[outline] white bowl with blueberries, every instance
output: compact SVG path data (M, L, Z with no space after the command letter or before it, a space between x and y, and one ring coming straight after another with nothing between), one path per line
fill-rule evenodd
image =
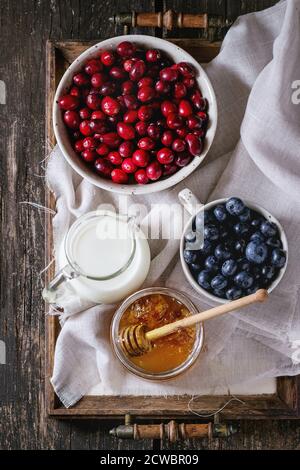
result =
M253 293L260 288L267 289L269 293L274 290L281 280L286 269L288 258L288 247L286 235L279 221L265 209L255 203L235 197L219 199L204 205L199 209L199 201L189 190L185 189L179 193L179 198L188 211L193 214L186 226L181 240L180 254L183 270L188 281L197 292L218 303L226 303L236 299Z

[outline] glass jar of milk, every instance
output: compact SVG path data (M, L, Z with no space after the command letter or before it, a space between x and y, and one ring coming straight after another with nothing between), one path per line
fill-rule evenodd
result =
M86 214L78 218L70 228L65 238L60 257L60 265L64 267L59 271L43 292L43 297L47 302L59 305L60 299L65 298L66 294L65 283L67 282L80 298L96 303L113 303L119 301L138 289L144 281L148 273L150 265L150 251L148 242L140 229L135 223L134 219L108 211L98 210Z

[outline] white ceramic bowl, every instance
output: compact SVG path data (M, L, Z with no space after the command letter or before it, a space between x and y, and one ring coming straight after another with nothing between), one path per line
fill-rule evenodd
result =
M180 182L190 174L198 167L205 157L213 141L217 125L217 107L215 95L209 79L203 69L195 59L181 48L165 40L159 38L143 35L128 35L108 39L97 44L88 49L79 56L69 67L64 74L60 82L55 95L53 109L53 123L55 136L58 144L63 154L66 159L76 172L96 186L113 192L127 194L143 194L157 192L168 188ZM197 81L204 97L208 100L209 110L209 122L203 150L200 156L193 159L190 164L183 168L173 175L163 180L145 185L132 184L130 185L123 185L114 183L110 180L105 179L93 172L80 158L73 149L65 126L63 122L61 110L58 105L58 99L67 92L72 82L73 75L82 68L83 64L89 59L98 56L102 50L116 50L117 44L125 40L131 41L141 47L146 48L155 48L161 50L177 63L183 61L187 62L193 66L197 72Z
M180 247L180 256L182 268L187 279L191 286L200 294L215 302L223 304L230 302L229 300L220 298L210 293L201 287L196 281L192 275L188 266L184 259L183 254L185 243L185 234L191 230L193 220L196 214L201 211L208 210L217 205L226 202L229 198L224 198L215 200L206 204L201 207L200 211L194 212L186 225L181 238ZM250 201L243 199L243 201L249 208L254 210L261 214L269 221L273 222L277 225L284 250L286 254L286 262L284 267L280 269L278 277L274 281L267 290L270 294L280 282L285 272L288 261L288 245L285 233L279 221L264 208ZM188 190L184 190L178 195L181 201L187 209L191 212L195 204L201 204L193 194Z

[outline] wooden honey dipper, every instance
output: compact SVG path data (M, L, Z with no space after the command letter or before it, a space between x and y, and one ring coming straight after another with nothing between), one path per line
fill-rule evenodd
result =
M136 325L125 327L120 334L119 341L125 353L129 356L139 356L151 350L152 346L152 341L170 334L181 328L185 328L215 317L222 315L247 306L257 302L262 302L266 300L268 296L267 290L259 289L255 293L230 302L193 315L191 315L179 320L147 332L145 325Z

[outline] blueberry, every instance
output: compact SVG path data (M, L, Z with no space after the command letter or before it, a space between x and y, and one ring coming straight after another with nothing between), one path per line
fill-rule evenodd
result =
M272 222L266 220L262 222L260 228L261 232L267 237L272 237L276 235L278 230L276 224Z
M205 225L204 228L204 238L210 240L210 241L214 241L218 239L219 237L219 232L218 228L214 225Z
M241 271L234 277L234 281L237 286L241 288L246 289L252 286L254 280L250 273L246 271Z
M185 249L183 253L183 256L186 263L189 264L195 263L197 259L197 251L193 250L189 250Z
M258 232L255 232L251 235L250 240L254 241L263 242L265 241L265 239L262 233L257 231Z
M246 247L245 253L248 260L256 264L262 264L265 260L267 256L268 252L268 250L266 244L257 240L253 240L255 241L250 241Z
M199 285L205 289L210 289L210 287L211 273L207 270L203 270L199 272L197 280Z
M185 234L185 240L186 242L190 242L190 243L195 241L196 239L196 231L190 231Z
M222 290L223 288L224 290L227 285L227 281L225 277L219 274L218 275L214 277L211 281L211 285L212 289Z
M238 222L238 223L234 225L233 229L236 234L236 235L241 236L246 235L249 231L249 226L247 224L240 222Z
M262 270L260 266L251 266L251 273L254 279L254 280L258 281L261 277L262 273Z
M241 297L242 295L242 290L238 288L234 287L230 287L226 292L226 298L229 300L235 300Z
M245 207L243 211L240 215L239 218L241 222L247 222L250 218L251 213L249 208L247 207Z
M212 248L212 245L210 241L206 239L205 239L203 243L203 245L201 249L199 250L199 254L203 255L207 255L211 252Z
M275 248L280 248L282 247L282 243L281 240L275 237L271 237L267 239L266 242L267 245L272 247Z
M266 279L270 280L271 279L275 276L275 268L272 266L264 266L262 269L262 276Z
M225 260L230 258L231 256L231 254L229 246L227 243L223 243L225 244L220 244L215 248L215 252L214 253L217 259L221 260Z
M245 208L245 206L241 199L240 199L236 197L232 197L226 201L226 208L229 213L230 214L236 216L240 216Z
M219 228L219 238L222 239L227 239L229 235L229 228L225 225L220 225Z
M224 262L221 269L222 273L225 277L229 276L229 277L234 275L237 269L237 263L235 260L231 259L229 259Z
M274 248L271 255L271 261L272 265L278 268L282 268L285 265L286 261L286 255L284 251L277 248Z
M251 226L255 229L259 229L260 226L262 221L262 218L253 218L251 221Z
M246 295L250 295L254 293L260 288L257 284L253 284L252 286L247 289L246 290Z
M207 270L212 271L217 271L218 269L218 261L216 257L212 255L208 256L205 261L205 266Z
M239 239L241 240L236 241L234 245L234 250L238 252L243 252L245 248L246 244L246 241L243 239Z
M241 271L250 271L251 269L251 265L247 259L243 258L239 258L237 262L238 262L238 266Z
M213 292L214 295L221 298L225 298L226 297L225 292L225 290L221 289L214 289Z
M219 204L214 208L214 212L213 210L216 219L220 222L226 221L225 220L227 216L227 213L226 209L225 204Z
M198 273L202 268L202 265L201 265L197 263L192 263L190 266L190 267L194 273Z

